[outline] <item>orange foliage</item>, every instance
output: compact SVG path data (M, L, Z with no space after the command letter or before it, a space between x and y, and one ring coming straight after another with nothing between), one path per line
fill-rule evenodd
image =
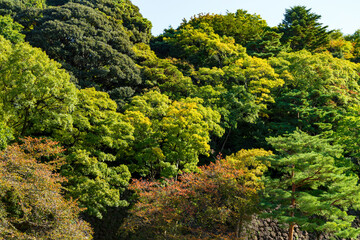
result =
M134 180L129 188L137 193L139 200L134 206L122 228L128 239L239 239L245 224L256 210L258 199L257 191L263 187L259 179L266 167L254 158L257 156L271 155L271 152L254 149L254 150L241 150L238 155L231 156L227 159L218 158L215 163L199 168L199 173L186 173L180 176L179 181L172 179L167 179L161 182L142 180Z
M0 153L0 239L91 239L92 230L87 223L78 219L79 209L74 201L66 201L61 194L62 189L61 184L65 179L55 172L62 164L62 159L58 157L64 150L51 140L28 138L22 138L23 144L13 144Z

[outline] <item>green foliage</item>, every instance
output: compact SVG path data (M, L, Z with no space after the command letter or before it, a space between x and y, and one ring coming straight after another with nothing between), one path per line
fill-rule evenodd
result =
M284 208L279 208L280 221L291 224L295 222L305 229L320 231L334 230L343 237L354 236L357 230L345 230L353 218L346 215L348 206L339 191L350 195L347 185L359 190L347 162L359 160L359 66L347 60L358 61L360 54L360 31L345 37L338 31L328 31L318 21L321 17L298 5L286 11L284 22L277 28L269 28L261 17L243 10L223 15L211 14L199 15L183 22L178 29L168 29L150 42L151 23L140 15L139 9L128 0L0 0L0 149L5 149L11 141L27 136L46 136L58 141L66 148L63 167L55 170L69 179L63 183L63 196L76 199L80 207L86 208L86 213L101 218L107 207L123 207L129 204L124 196L132 173L134 177L145 177L150 180L161 179L161 183L136 181L131 189L137 191L142 202L135 206L127 226L128 232L138 231L131 237L145 239L151 236L170 238L236 238L257 207L257 191L263 187L257 180L266 167L255 160L255 156L268 155L262 150L243 151L230 155L241 148L266 147L265 137L293 132L298 128L312 135L333 136L336 142L343 145L348 159L336 158L338 152L326 141L300 132L269 140L279 154L268 158L273 164L272 177L284 177L282 182L273 179L266 192L275 199L282 196L287 201ZM284 163L302 159L293 181L281 171L292 171L292 166ZM197 168L206 163L219 152L229 154L227 158L207 167ZM61 63L68 73L39 49L29 44L42 48L50 57ZM296 185L307 173L315 176L303 181L300 187ZM296 194L292 195L287 183L295 184ZM0 221L7 216L0 203ZM290 146L289 156L278 147L279 143L285 149ZM295 200L296 210L288 205L291 198ZM75 82L83 89L78 91L71 81ZM288 53L290 46L294 51L306 49L301 51ZM0 190L0 198L6 195ZM284 214L293 212L294 217ZM179 173L181 181L176 181Z
M148 72L152 73L152 77L157 77L163 81L167 81L166 86L172 86L169 96L174 96L174 91L178 94L183 94L184 97L198 97L204 100L203 104L221 113L223 119L222 123L222 127L235 129L244 123L255 123L259 116L266 116L265 110L268 104L274 101L271 91L275 88L281 86L283 82L268 63L267 61L254 57L250 57L245 53L245 49L239 45L232 42L226 44L225 39L231 40L231 38L221 37L214 33L213 29L206 23L200 22L196 29L190 25L185 25L177 30L169 30L155 40L152 45L157 53L158 52L163 56L168 56L180 59L171 61L182 71L183 75L191 77L192 83L185 77L179 74L174 78L166 77L176 72L167 67L167 71L162 70L161 75L155 75L154 72L159 73L158 66L154 64L148 66L153 66L158 69ZM215 59L213 54L217 54L220 50L224 53L228 52L223 59L225 61L210 63ZM224 140L219 140L215 143L217 150L222 150L227 141L227 134ZM214 44L216 39L221 40L220 43ZM182 62L189 63L189 65L181 64ZM231 52L236 53L232 57ZM160 86L161 90L165 84ZM168 94L168 87L165 94ZM152 58L154 63L156 58Z
M325 48L329 42L329 32L326 31L327 26L323 26L317 21L322 17L314 13L310 13L311 9L308 9L304 6L295 6L285 11L283 23L279 25L278 30L281 33L283 33L281 40L283 44L289 43L293 51L298 51L304 49L313 52L321 48Z
M333 31L330 35L330 40L328 50L333 56L339 58L344 59L348 59L352 60L354 57L353 53L354 51L354 47L351 41L347 41L339 30L335 30L337 31Z
M355 158L357 165L360 165L360 138L359 134L360 124L359 113L360 109L360 105L356 105L351 107L350 107L346 114L345 114L344 118L339 121L339 125L337 130L334 134L334 138L338 143L342 145L346 153L352 157Z
M0 3L1 8L3 8L0 11L7 10L14 10L14 8L13 7L17 8L17 10L21 9L25 10L32 11L35 9L41 9L46 8L47 4L46 5L47 0L1 0ZM4 9L2 5L4 4L9 6L13 6L7 9Z
M223 68L225 73L226 84L233 85L244 85L248 92L252 94L255 98L255 102L263 109L265 109L267 103L275 102L271 94L271 89L276 88L281 86L285 83L274 70L269 63L265 60L259 58L253 57L248 57L241 59L237 60L235 63Z
M278 58L271 59L270 63L275 68L277 73L285 80L285 85L280 89L276 93L275 103L270 107L269 122L273 134L281 134L294 131L297 127L304 131L315 134L325 131L332 131L336 129L337 122L341 119L347 108L353 104L358 104L359 100L358 93L360 89L358 84L359 78L357 65L348 61L332 57L329 53L316 54L312 54L306 51L302 51L294 53L281 53Z
M145 18L141 15L137 6L133 5L130 0L89 0L85 1L79 0L71 0L71 2L77 3L85 5L102 12L104 14L109 18L115 20L120 26L125 28L126 32L130 39L134 43L149 43L151 36L151 22Z
M218 124L220 120L220 114L208 107L202 106L200 99L185 99L178 101L172 101L167 96L155 91L150 91L141 96L136 96L126 108L125 116L128 122L132 124L135 128L134 136L135 138L134 142L130 149L125 154L129 160L129 165L132 171L151 178L160 177L171 177L176 176L183 171L194 171L199 160L199 155L207 155L210 150L209 142L210 140L210 132L220 136L224 131Z
M48 58L46 54L39 49L31 47L29 44L25 43L14 45L0 36L1 53L0 60L0 75L1 83L0 90L0 103L3 119L8 128L13 129L13 133L17 136L21 136L35 134L41 132L45 135L55 129L59 128L66 131L67 126L71 123L70 111L72 111L76 100L76 89L74 85L69 82L69 76L64 70L59 69L60 64Z
M23 28L23 26L18 23L14 22L12 18L9 16L0 16L0 35L1 35L6 39L10 41L15 44L18 43L23 42L25 37L26 36L20 33L20 32Z
M0 122L0 148L1 150L6 148L7 144L14 138L13 136L12 129L6 126L6 123L2 122Z
M169 56L186 60L198 68L201 67L222 67L229 64L239 58L245 56L245 48L235 43L233 38L225 36L220 36L214 32L214 30L206 23L201 23L199 27L195 28L190 25L188 25L178 30L169 30L155 39L152 44L152 48L154 48L155 52L165 57Z
M38 8L42 9L46 7L46 1L48 0L14 0L17 1L24 5L25 7L30 8Z
M193 97L201 97L204 101L204 105L208 106L217 111L222 115L221 125L226 128L227 132L223 139L215 139L214 146L215 150L222 152L224 148L230 148L229 154L244 145L238 140L245 137L253 138L253 133L249 133L249 124L255 124L259 118L266 116L267 108L269 104L274 102L272 91L277 88L283 85L283 81L266 60L248 56L238 60L228 66L223 67L222 69L216 68L201 68L192 75L193 81L200 85L191 95ZM242 129L245 131L236 131ZM247 133L247 137L243 135Z
M141 71L141 76L143 80L143 88L147 89L158 88L165 94L169 96L173 99L180 99L184 97L189 97L195 86L192 82L190 77L184 76L184 75L173 62L171 59L164 59L158 58L154 52L150 48L150 46L142 43L134 45L134 49L136 56L137 61L139 64Z
M72 113L73 123L71 129L67 131L61 130L54 133L53 136L60 141L67 149L66 165L63 166L61 173L68 178L68 182L65 184L68 196L78 200L80 206L87 208L86 212L101 218L107 206L127 206L127 201L123 200L121 196L127 186L130 179L130 173L127 166L121 164L121 162L117 157L118 152L128 147L129 142L133 140L133 127L122 120L122 115L116 111L117 106L115 102L109 98L108 94L96 91L94 88L80 90L78 93L78 102Z
M354 50L353 48L353 53L354 57L353 61L359 63L360 61L360 30L358 30L353 33L353 34L345 36L345 40L348 41L349 41L352 43Z
M180 181L166 179L163 183L140 180L134 180L130 188L137 193L139 200L134 206L121 229L127 234L126 239L237 239L245 234L242 231L245 224L256 210L258 199L257 191L263 188L259 179L267 167L255 160L255 156L266 156L272 153L259 149L252 150L242 150L226 159L219 159L214 163L199 168L199 173L188 173L181 175Z
M67 149L67 162L63 167L61 173L70 178L66 185L66 194L78 200L81 207L86 207L88 213L101 217L106 206L123 206L128 204L120 196L127 185L131 175L127 167L116 161L118 152L127 147L128 143L132 141L132 126L122 120L122 115L116 112L117 104L109 98L108 94L91 89L77 90L70 81L70 77L64 70L59 69L60 64L48 58L44 52L25 43L14 45L0 36L1 47L0 68L0 78L2 82L0 89L0 120L3 124L0 129L0 143L1 148L5 147L8 141L15 137L31 135L40 136L49 136L61 142ZM115 163L113 167L108 166L109 162Z
M358 209L360 206L360 197L359 192L358 177L348 172L348 166L339 167L345 163L342 160L342 150L340 146L336 145L331 145L328 140L323 139L319 136L312 136L300 131L295 131L294 133L282 136L268 138L268 141L276 151L276 155L264 158L266 161L270 161L272 167L277 173L267 179L265 189L265 205L271 212L267 215L289 225L289 239L292 239L293 229L296 224L303 230L327 232L343 238L356 238L360 233L360 229L356 229L351 225L355 218L355 216L348 215L348 210L353 208Z
M204 26L208 26L212 28L214 32L222 37L230 37L234 38L236 44L239 44L245 47L249 55L265 58L273 56L286 49L286 48L281 45L280 40L282 34L277 33L272 29L268 27L266 21L262 19L259 15L253 14L249 14L247 11L239 9L234 13L227 13L226 15L212 14L200 14L197 16L192 18L188 21L184 21L180 26L178 30L191 26L196 29L200 28L204 28Z
M271 92L271 90L282 85L283 81L274 71L274 69L264 60L253 57L247 57L238 60L232 64L221 69L215 68L201 68L194 73L192 77L200 86L191 96L195 96L204 99L204 104L215 109L221 113L224 121L222 124L228 128L236 128L239 123L246 122L255 122L259 115L267 108L267 104L274 102Z
M234 38L236 43L245 46L250 42L261 38L267 25L266 21L262 19L259 15L255 14L250 14L245 10L240 9L233 13L227 12L227 15L211 14L200 14L197 16L192 18L188 21L183 22L179 28L179 29L184 28L188 25L192 26L195 28L201 28L203 23L207 24L213 29L215 33L221 36L225 36Z
M24 25L28 30L24 32L27 40L34 46L42 48L49 56L62 64L64 68L77 78L78 84L82 87L96 86L99 89L108 92L113 99L117 101L120 107L123 105L125 100L133 95L136 87L141 83L140 72L133 59L134 55L132 48L132 43L127 29L121 23L121 18L116 19L116 16L111 17L96 8L97 6L105 9L109 8L100 4L94 5L87 1L81 1L81 3L70 2L64 5L44 9L33 14L37 17L23 19L22 16L25 10L19 10L16 14L15 19L19 18Z
M22 144L13 144L0 153L0 238L5 239L77 239L92 239L91 235L92 231L89 224L77 218L81 210L74 201L65 200L61 194L62 190L61 183L66 180L53 172L64 163L58 156L63 151L55 142L43 139L24 138ZM52 161L48 163L41 162L44 158Z
M280 40L283 34L279 33L276 32L276 29L266 28L265 29L261 37L261 38L248 42L245 46L247 50L247 53L252 56L263 58L275 57L276 56L281 52L285 51L285 52L289 50L289 47L285 44L284 46L280 41Z

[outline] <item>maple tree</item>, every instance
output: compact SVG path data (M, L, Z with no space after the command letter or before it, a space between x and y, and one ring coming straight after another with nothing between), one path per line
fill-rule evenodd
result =
M63 164L63 160L59 156L64 150L56 144L58 143L50 140L27 137L21 140L23 143L9 145L6 150L0 152L0 239L74 239L78 240L87 239L91 239L92 231L89 224L79 219L78 216L81 210L73 200L65 200L62 194L63 190L61 184L67 180L55 172Z
M227 12L226 15L212 14L200 14L196 17L192 17L189 21L184 21L179 28L183 28L189 25L195 27L199 27L202 23L206 23L213 29L215 33L221 36L226 36L234 38L235 42L245 47L247 43L253 40L259 39L263 34L267 25L266 21L262 19L259 15L255 14L251 14L246 11L247 10L239 9L234 13Z
M116 111L117 105L115 101L111 100L108 94L104 92L97 91L93 88L79 90L77 95L78 101L71 114L72 118L72 123L67 131L60 129L52 133L52 136L61 142L67 149L66 164L61 168L61 173L69 179L66 185L66 196L78 199L80 207L86 207L86 213L96 216L100 218L105 211L107 206L119 207L129 205L120 195L124 192L130 178L130 173L127 166L125 166L117 156L118 152L128 147L128 145L133 139L132 133L134 128L122 119L124 116Z
M149 91L141 96L137 96L132 99L131 103L126 106L127 109L124 114L125 119L135 127L134 135L135 139L128 149L124 150L124 157L127 159L130 170L138 173L142 176L147 176L151 178L160 177L171 177L176 176L183 171L194 171L199 160L199 155L208 155L210 148L209 142L211 133L221 136L223 129L219 126L220 114L208 107L202 106L200 99L183 99L179 101L173 101L167 96L156 91Z
M14 134L23 136L41 132L50 132L55 129L62 129L66 131L68 126L71 125L71 118L70 113L76 102L76 88L74 84L70 82L70 76L64 69L60 69L60 64L50 59L44 52L37 48L32 47L27 43L12 44L0 35L0 43L1 47L0 52L0 76L1 80L0 91L0 99L5 125L13 130Z
M20 32L23 28L23 26L18 23L13 21L13 20L10 16L6 15L8 16L0 16L0 35L1 35L6 39L12 42L13 43L19 43L24 41L25 37L26 36L20 33Z
M220 157L215 162L198 168L199 173L186 173L181 175L178 181L166 178L163 182L142 180L134 180L129 188L136 192L139 200L130 211L130 215L125 222L122 228L128 239L176 239L230 239L239 238L246 222L250 220L252 215L256 210L258 199L257 192L263 187L259 179L266 169L266 165L255 159L256 156L265 156L272 153L262 149L242 150L224 159Z
M235 43L233 38L225 36L222 37L215 33L213 29L206 23L201 23L199 27L195 28L189 25L177 30L170 29L162 35L153 40L152 46L158 54L168 57L169 56L186 60L197 67L222 67L245 55L246 49L240 45Z

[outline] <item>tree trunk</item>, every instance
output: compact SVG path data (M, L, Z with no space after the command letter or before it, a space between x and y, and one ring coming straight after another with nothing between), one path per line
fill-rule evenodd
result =
M180 160L177 160L176 167L177 171L176 169L177 173L176 171L175 181L179 180L178 179L179 168L179 164Z
M293 240L293 236L294 228L295 224L291 223L293 224L290 224L289 228L288 239L289 240Z
M231 128L230 128L227 135L226 136L226 137L223 143L221 148L220 153L222 152L224 148L226 143L227 143L229 136L231 132Z
M296 205L295 194L296 190L296 186L293 182L292 184L292 189L291 206L292 210L290 216L293 217L294 217L295 214L294 213ZM293 235L295 223L293 222L291 223L290 223L289 227L288 240L293 240ZM294 170L295 166L293 165L292 164L293 171L292 169L291 177L293 180L294 176Z
M243 226L242 221L240 218L237 222L236 227L236 239L240 238L240 234L242 231L242 224Z

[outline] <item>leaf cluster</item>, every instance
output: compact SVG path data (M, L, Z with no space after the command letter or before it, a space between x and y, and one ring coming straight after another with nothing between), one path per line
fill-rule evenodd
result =
M272 153L259 149L252 150L242 150L226 159L219 158L216 162L199 168L199 173L186 173L180 176L179 181L168 179L162 182L141 180L133 180L130 189L134 190L138 196L139 202L135 204L122 228L125 233L130 233L129 239L148 239L152 238L161 239L165 238L170 239L236 239L240 237L245 223L251 219L251 215L255 212L258 199L257 191L261 189L262 185L259 179L266 167L266 166L255 160L255 156L265 156Z

